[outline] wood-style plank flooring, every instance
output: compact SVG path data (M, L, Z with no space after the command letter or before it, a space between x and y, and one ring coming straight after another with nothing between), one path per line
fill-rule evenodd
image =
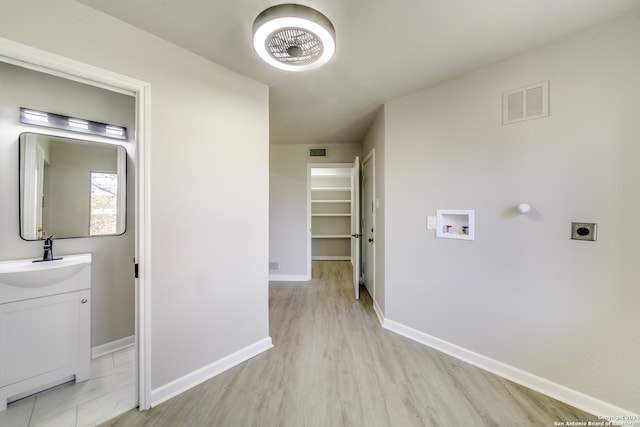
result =
M552 426L557 422L598 420L593 416L460 361L386 330L381 327L373 311L370 297L363 291L361 301L353 299L350 262L317 261L313 265L313 279L310 284L278 282L270 284L270 332L274 342L274 348L146 412L131 411L105 424L109 427L132 426L319 426L323 427L356 426L379 427L394 426Z

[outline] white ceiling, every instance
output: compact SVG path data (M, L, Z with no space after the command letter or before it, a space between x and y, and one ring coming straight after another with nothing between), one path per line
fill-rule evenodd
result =
M281 71L264 64L254 52L251 42L253 20L263 10L280 2L273 0L77 0L82 3L134 25L230 69L270 86L270 143L301 143L316 144L361 142L377 110L384 102L563 37L600 24L640 8L640 0L343 0L339 1L301 0L297 2L317 9L332 21L336 30L337 50L332 62L319 69L300 73Z

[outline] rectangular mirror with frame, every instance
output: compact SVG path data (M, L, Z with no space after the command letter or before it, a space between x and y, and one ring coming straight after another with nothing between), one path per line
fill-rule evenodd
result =
M26 132L19 136L20 202L20 237L25 240L39 240L52 235L58 238L86 237L123 234L126 226L126 172L127 156L126 149L120 145Z

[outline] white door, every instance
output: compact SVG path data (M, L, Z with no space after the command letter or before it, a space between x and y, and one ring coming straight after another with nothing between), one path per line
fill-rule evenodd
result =
M364 271L363 276L363 281L371 297L375 300L374 269L374 241L375 205L374 196L375 192L374 171L374 163L373 156L369 156L364 162L362 169L362 189L363 195L362 212L362 249L363 267Z
M353 268L353 277L355 296L356 300L360 298L360 270L361 266L360 245L360 161L358 156L356 156L352 172L352 190L351 195L352 199L351 203L352 207L351 214L351 252Z

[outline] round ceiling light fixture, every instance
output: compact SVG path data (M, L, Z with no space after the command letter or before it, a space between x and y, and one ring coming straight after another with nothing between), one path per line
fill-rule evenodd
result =
M333 56L335 52L335 30L328 18L316 10L306 6L295 4L282 4L268 8L258 15L253 24L253 45L257 53L265 62L279 69L290 71L306 71L320 67L328 62Z

